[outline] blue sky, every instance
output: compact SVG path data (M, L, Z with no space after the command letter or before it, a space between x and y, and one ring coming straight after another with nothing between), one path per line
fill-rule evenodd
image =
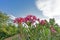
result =
M23 17L30 14L40 17L44 17L42 16L42 12L39 10L37 8L35 4L35 0L0 0L0 11L7 13L8 15L12 15L16 17Z
M35 0L0 0L0 11L7 13L8 15L12 15L16 17L23 17L30 14L34 15L40 18L46 18L47 19L46 17L49 17L52 16L52 17L55 16L56 22L60 24L60 11L59 10L60 10L60 0L54 0L54 1L51 0L43 0L43 1L42 0L38 0L38 1ZM54 11L54 13L51 13L52 10L50 10L51 9L50 6L52 6L53 10L56 10L56 11ZM54 2L54 6L52 6L52 2ZM59 15L58 17L57 15ZM51 4L50 4L51 1ZM57 9L54 8L57 8ZM36 3L37 2L37 4ZM42 8L40 9L40 8ZM41 10L42 9L42 11ZM47 10L47 9L49 9ZM46 13L45 13L46 12ZM58 13L58 14L57 13ZM52 15L53 14L53 15ZM57 17L56 17L57 16Z

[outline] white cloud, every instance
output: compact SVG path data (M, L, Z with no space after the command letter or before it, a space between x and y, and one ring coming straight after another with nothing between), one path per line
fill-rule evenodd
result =
M10 19L14 20L16 17L12 15L9 15Z
M60 16L60 0L36 0L36 7L40 10L42 10L44 16L48 17L49 18L55 18L57 23L60 24L59 21L60 23L60 18L59 20Z

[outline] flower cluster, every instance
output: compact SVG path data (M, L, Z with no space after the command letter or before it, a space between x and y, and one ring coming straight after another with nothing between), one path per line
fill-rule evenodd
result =
M43 25L47 24L46 23L46 21L45 20L41 20L40 24Z
M24 23L29 22L33 23L37 20L41 25L43 25L47 22L45 20L41 20L35 16L33 15L29 15L24 18L20 17L21 18L16 18L14 21L14 23L19 23L26 22Z
M20 17L21 18L16 18L14 21L14 23L20 23L24 22L25 19Z
M21 25L22 22L27 23L28 22L32 23L36 22L36 19L41 25L45 25L46 24L46 20L41 20L35 16L31 15L26 16L25 18L19 17L21 18L16 18L14 21L14 23L20 23ZM56 32L56 30L52 27L54 26L50 26L50 28L51 32L57 33Z
M35 16L33 15L29 15L25 17L24 18L20 17L21 18L16 18L14 21L14 23L18 23L20 28L20 34L25 35L23 37L21 36L22 39L25 40L23 39L34 40L36 39L41 40L39 39L44 40L49 40L47 39L52 40L47 37L50 37L51 39L52 35L55 37L56 37L58 32L57 29L56 28L59 28L58 27L55 23L54 25L55 21L52 20L54 19L49 20L49 22L46 20L41 20ZM20 26L21 22L23 25L24 26ZM26 35L26 33L28 34L30 35ZM60 28L59 31L60 33ZM56 27L55 29L55 25ZM37 25L37 23L38 23L38 24ZM52 24L51 25L51 23L52 23ZM25 28L25 26L26 26L26 27ZM22 30L23 30L23 31L22 32ZM40 36L40 34L41 34L41 35ZM56 35L53 35L54 34ZM26 38L26 36L27 36L27 37ZM32 38L32 36L33 36L33 37ZM29 38L28 39L28 37L29 37ZM41 39L41 37L42 37L42 38ZM45 38L44 39L44 37L45 37Z
M31 22L35 22L37 20L36 16L31 15L27 15L29 16L25 17L25 22L29 22L27 21Z
M37 20L36 16L30 15L26 16L25 18L21 18L20 16L20 18L16 18L14 21L14 23L18 22L17 23L27 22L31 22L32 23L36 21Z

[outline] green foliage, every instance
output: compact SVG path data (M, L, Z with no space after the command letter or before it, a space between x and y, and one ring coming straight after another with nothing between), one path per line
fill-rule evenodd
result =
M0 30L0 39L12 36L18 33L18 28L16 26L12 25L11 26L9 25L5 27L1 27Z
M9 18L9 16L6 16L8 15L1 12L0 13L0 23L2 23L7 22L7 21Z
M49 20L49 22L47 20L43 20L41 23L38 24L36 24L36 26L33 25L33 27L31 22L28 22L26 23L28 25L28 28L26 28L25 26L22 25L23 25L18 23L18 27L15 26L15 25L13 25L12 23L7 23L8 21L10 21L9 16L6 15L7 15L1 12L0 12L0 40L4 40L4 38L10 37L11 36L15 35L16 34L20 33L21 40L60 40L60 28L58 24L55 23L55 19L54 18ZM11 40L19 40L17 38L15 38ZM43 24L45 24L43 25ZM11 21L12 22L12 21ZM42 23L42 24L41 24Z
M54 19L50 19L49 22L52 26L53 25L55 24L55 19L53 18Z
M1 12L0 13L0 40L4 40L3 39L14 35L18 33L18 27L17 27L11 23L7 23L9 20L10 22L9 17L10 16L6 16L8 15Z
M36 24L36 27L35 26L30 26L28 25L28 28L23 27L20 23L19 27L21 30L20 31L21 40L60 40L60 28L59 25L55 23L55 19L50 19L50 21L48 23L46 19L46 24L45 25L41 25L41 24ZM54 29L52 30L50 27L52 25ZM56 33L54 31L56 31ZM32 24L29 24L32 25ZM53 31L53 30L55 30ZM52 30L52 31L51 30Z

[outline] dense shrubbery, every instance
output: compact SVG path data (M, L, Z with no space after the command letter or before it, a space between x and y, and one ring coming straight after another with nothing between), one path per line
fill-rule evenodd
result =
M60 29L59 25L55 23L55 19L53 18L54 19L49 19L49 23L47 20L41 20L38 18L32 15L28 15L27 17L23 18L19 17L21 18L16 18L14 21L14 23L18 23L20 31L21 40L60 40ZM23 26L23 24L24 24L24 25Z
M0 40L4 40L3 39L14 35L18 33L20 33L21 40L60 40L60 29L59 25L55 23L55 19L53 18L54 19L49 19L49 23L47 20L41 20L35 16L31 15L29 15L24 18L20 17L21 18L17 18L13 21L15 22L13 23L9 23L10 19L8 15L7 17L7 15L0 12ZM17 27L13 24L16 23L18 24L18 27ZM11 20L11 22L12 22L12 21Z
M17 27L13 24L12 23L8 23L10 20L9 16L7 16L7 15L2 13L1 11L0 14L0 40L4 40L3 39L14 35L18 33L18 27Z
M18 33L18 28L16 26L12 25L10 26L4 26L6 27L2 26L0 29L0 39L3 39L14 35Z

